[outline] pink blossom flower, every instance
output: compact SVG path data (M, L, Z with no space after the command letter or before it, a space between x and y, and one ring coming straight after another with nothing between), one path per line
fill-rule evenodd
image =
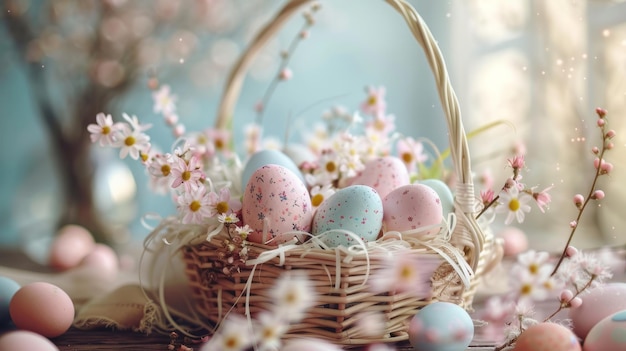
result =
M542 213L545 213L545 208L549 205L551 201L551 197L549 193L547 192L550 191L553 187L554 186L549 186L551 187L546 188L539 192L533 192L533 197Z
M181 221L185 224L201 224L207 218L212 217L212 212L205 186L202 186L186 192L177 197L178 209L179 213L182 217Z
M532 200L532 196L524 192L520 192L517 187L513 186L507 191L502 191L500 195L500 202L505 206L497 206L495 211L507 213L507 217L504 222L506 226L512 223L514 219L519 223L523 223L526 213L530 212L531 208L527 203Z
M361 109L363 113L369 114L373 116L376 116L380 114L384 114L386 108L385 93L385 88L383 87L376 88L369 86L371 87L367 87L367 97L365 101L361 105Z
M120 131L121 123L113 123L112 116L110 115L106 115L103 113L97 113L96 118L97 124L88 124L87 130L91 133L90 136L92 143L99 142L99 146L106 146L113 145L115 140L116 133Z
M382 267L371 277L371 289L374 293L394 291L403 292L409 292L417 298L427 298L431 297L431 288L429 282L435 269L441 264L440 260L426 255L417 255L407 250L395 252L393 256L389 255L383 258Z
M136 129L132 130L127 124L122 124L120 131L119 138L116 138L113 146L120 148L119 158L123 159L130 154L130 157L136 160L140 158L140 153L146 153L150 148L150 137Z
M223 188L219 191L219 195L214 192L209 192L209 205L212 211L212 217L216 214L230 214L240 211L242 206L241 201L235 198L231 198L230 192L229 188Z
M153 109L155 113L160 113L166 116L174 113L176 109L175 101L176 97L171 94L169 85L162 85L160 89L152 93L154 104Z
M520 170L518 169L523 169L525 164L524 157L523 155L517 155L512 158L508 160L509 165L515 170L515 169Z
M221 152L227 154L228 149L231 138L231 132L224 129L220 129L210 128L205 131L206 138L207 136L208 142L212 143L213 149L218 152Z
M399 157L404 163L407 167L410 172L415 170L418 163L423 163L428 159L428 155L425 154L423 144L414 140L412 137L405 138L399 139L396 145L397 153Z
M188 192L193 189L197 189L201 184L201 180L205 178L204 172L203 172L198 158L195 155L190 158L188 162L181 157L176 158L171 169L172 178L174 179L171 185L172 188L178 188L181 184L184 185L184 190Z
M156 154L151 158L151 162L147 166L151 181L151 187L155 192L163 194L167 193L170 188L171 172L172 168L172 164L171 155Z
M366 129L373 131L377 134L385 137L389 135L395 128L395 115L387 115L380 113L375 115L373 120L369 121L366 125Z

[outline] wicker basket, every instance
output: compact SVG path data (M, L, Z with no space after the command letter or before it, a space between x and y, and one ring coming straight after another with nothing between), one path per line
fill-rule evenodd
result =
M468 280L464 281L449 260L440 265L431 279L434 299L418 300L412 294L390 292L382 294L372 293L365 282L382 264L374 249L368 254L354 254L346 250L329 250L310 248L297 248L270 256L261 263L246 265L231 275L219 274L219 259L220 239L227 233L220 233L213 240L185 246L183 250L185 269L196 303L195 309L213 325L218 325L227 313L254 313L268 308L271 303L267 291L282 273L291 270L305 270L319 294L316 305L301 322L292 326L286 337L312 336L326 339L340 345L359 345L382 341L394 342L408 339L408 320L426 305L436 300L448 300L469 309L480 278L491 264L498 259L497 248L492 235L475 221L476 203L471 175L469 151L456 96L451 86L442 55L431 33L415 9L403 0L386 0L404 19L425 53L435 79L448 126L451 155L457 179L455 195L455 213L457 222L451 235L443 244L426 243L412 246L412 252L437 256L443 253L464 262L456 266L467 267ZM257 52L296 11L310 0L290 0L258 34L236 64L229 77L220 107L216 124L216 128L228 128L244 78L245 72ZM364 311L382 311L386 319L386 329L384 335L373 337L364 333L357 325L358 314ZM256 258L276 248L250 243L248 256Z

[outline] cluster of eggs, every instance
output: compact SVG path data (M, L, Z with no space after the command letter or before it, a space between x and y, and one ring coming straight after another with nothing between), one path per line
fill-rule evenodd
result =
M303 241L308 232L317 237L329 247L350 246L360 241L365 243L376 240L381 232L392 231L404 232L414 230L421 236L438 232L444 214L452 210L453 196L446 184L435 179L412 184L406 167L398 157L388 156L376 158L365 164L364 169L354 177L348 180L346 185L327 198L315 210L303 176L297 165L283 152L272 150L263 150L252 155L245 165L242 175L242 222L253 230L247 238L253 242L277 245L291 240L295 237ZM418 231L429 226L430 230Z
M0 277L0 350L28 349L46 351L59 350L48 338L55 338L65 333L70 327L74 320L75 310L73 302L69 295L60 287L50 283L39 281L26 284L22 286L14 280L7 277ZM59 229L50 249L49 266L57 272L69 272L73 269L81 267L91 269L95 274L108 275L118 273L118 258L113 249L103 244L95 243L92 234L81 226L69 225Z
M569 310L569 317L574 328L570 329L558 324L546 322L537 324L530 327L521 334L515 345L514 351L626 351L626 283L609 283L592 289L586 294L581 295L582 306Z

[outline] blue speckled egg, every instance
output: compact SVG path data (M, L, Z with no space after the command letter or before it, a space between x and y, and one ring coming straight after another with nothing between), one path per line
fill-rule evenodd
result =
M462 308L455 304L447 302L433 302L420 310L412 319L409 326L409 340L414 349L420 351L464 351L470 343L474 334L474 326L471 318L467 312Z
M382 201L376 190L368 186L362 185L353 185L337 191L327 199L318 207L313 219L312 234L319 236L324 243L331 247L343 246L347 247L358 244L358 240L344 231L352 232L365 243L376 240L382 227L383 209Z
M11 299L16 292L20 289L20 285L12 279L5 277L0 277L0 326L7 324L11 321L9 310L9 306Z
M614 351L626 351L626 310L622 310L603 319L594 326L588 334L584 342L583 351L605 351L609 350Z
M277 150L265 149L267 150L262 150L255 153L250 157L246 163L242 172L241 184L241 188L244 189L252 175L255 171L263 166L272 164L281 166L286 168L295 174L304 184L305 182L302 173L292 159L282 152Z
M434 190L438 194L441 201L444 216L447 216L448 213L454 212L454 198L451 190L446 183L438 179L427 179L419 181L419 183L427 186Z

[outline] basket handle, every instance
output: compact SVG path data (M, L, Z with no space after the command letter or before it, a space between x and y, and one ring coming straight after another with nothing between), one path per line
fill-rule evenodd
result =
M453 238L450 242L457 241L459 246L473 246L473 252L468 252L468 261L473 268L477 266L484 243L484 234L474 219L475 209L475 199L470 164L470 158L466 135L461 119L461 114L457 97L451 85L445 63L441 52L432 34L422 18L413 7L404 0L384 0L401 14L417 41L423 49L434 77L449 132L449 141L450 153L457 179L455 202L456 213L458 218L457 226L460 225L464 228L462 237ZM284 6L267 25L260 30L234 66L227 79L224 91L217 114L215 126L219 129L225 129L229 126L241 89L248 68L256 54L265 44L302 5L312 2L312 0L290 0Z

